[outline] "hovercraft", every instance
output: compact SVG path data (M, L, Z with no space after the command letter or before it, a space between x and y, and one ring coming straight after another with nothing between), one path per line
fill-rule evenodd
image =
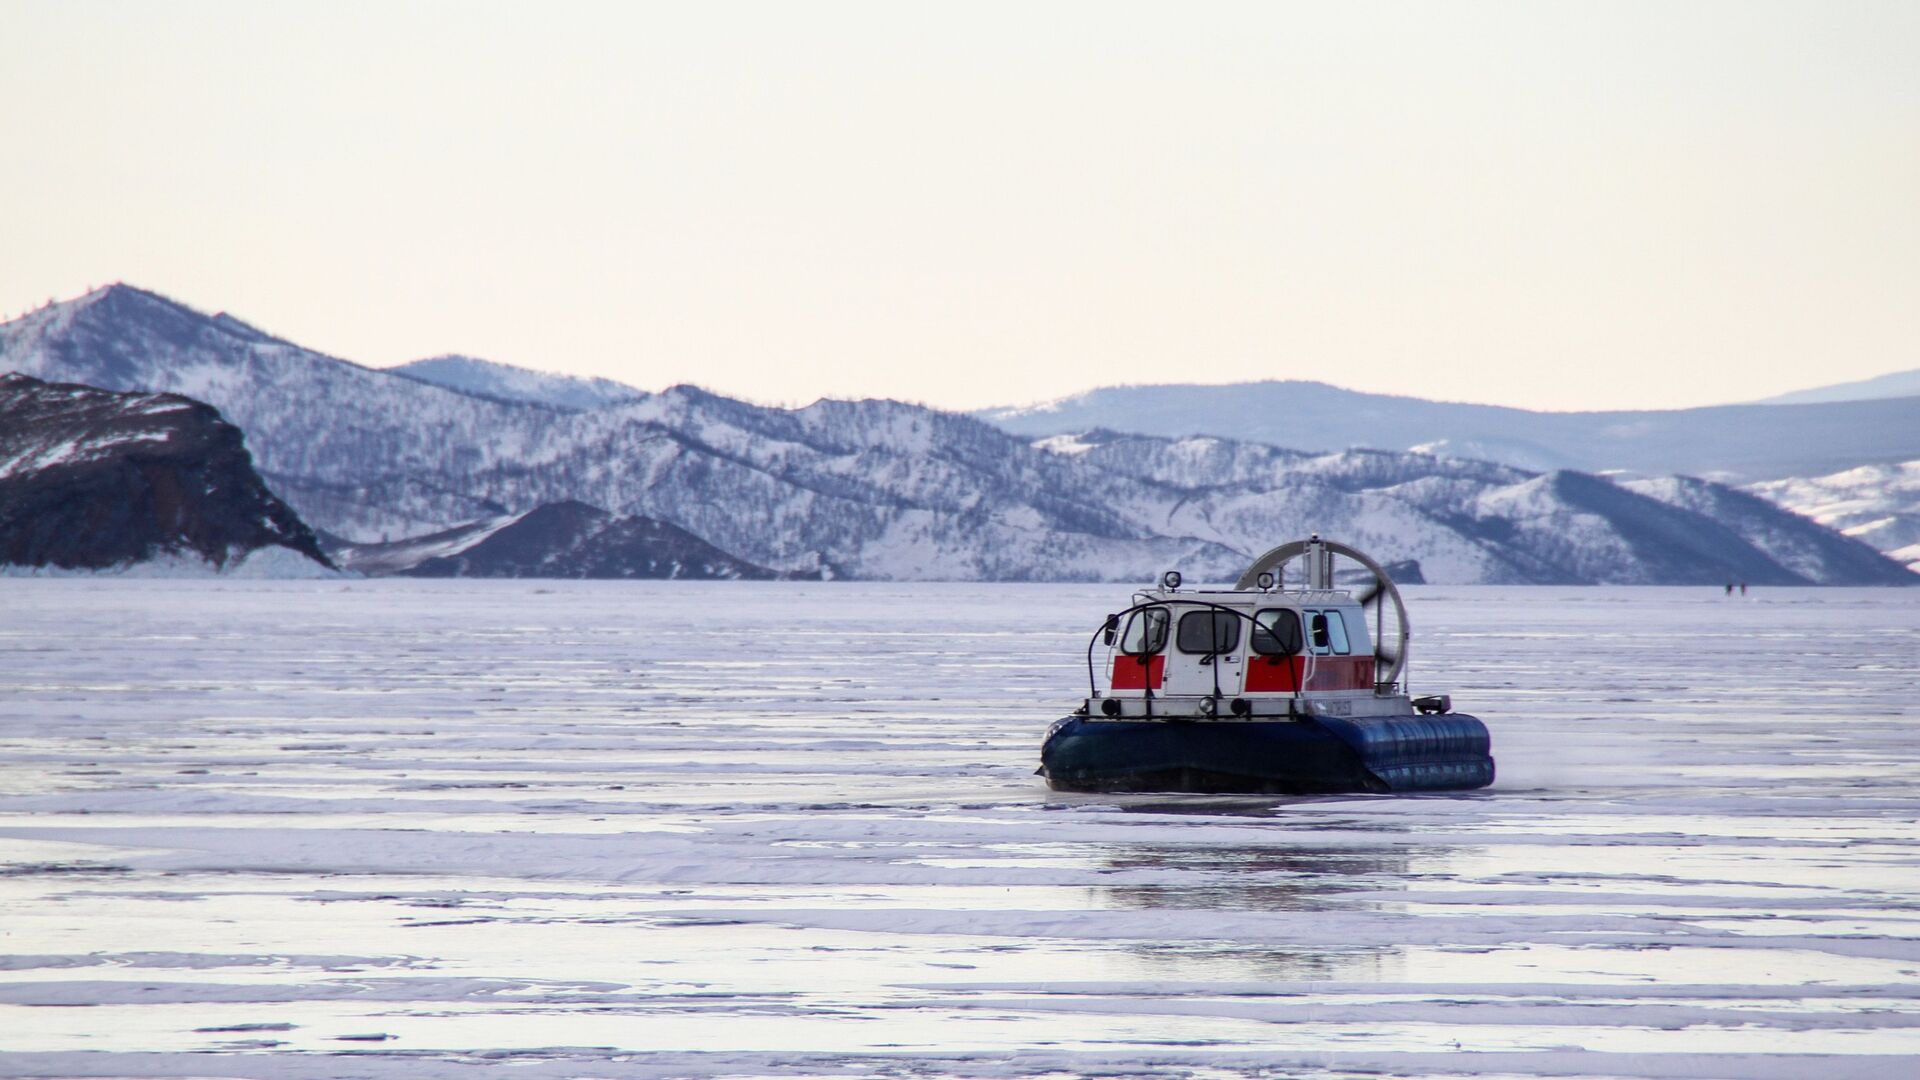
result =
M1055 790L1089 792L1317 793L1442 791L1482 788L1495 779L1489 731L1478 718L1453 711L1447 694L1411 697L1404 688L1409 638L1405 604L1387 571L1355 548L1316 536L1278 546L1255 560L1231 590L1181 590L1181 575L1171 571L1095 631L1087 647L1089 696L1079 708L1053 725L1043 742L1041 773ZM1094 648L1107 645L1104 689L1095 679ZM1286 586L1288 567L1297 560L1305 564L1298 587ZM1358 565L1336 573L1336 555Z

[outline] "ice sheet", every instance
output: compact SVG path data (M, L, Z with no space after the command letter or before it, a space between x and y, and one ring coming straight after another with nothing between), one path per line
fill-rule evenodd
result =
M1732 601L1713 590L1412 588L1414 689L1446 693L1491 726L1502 779L1489 791L1455 796L1302 798L1056 795L1032 774L1044 727L1084 693L1086 636L1126 590L1081 586L543 582L11 580L0 582L0 1075L284 1076L1215 1075L1814 1076L1897 1076L1920 1051L1920 792L1915 785L1920 592L1772 589Z

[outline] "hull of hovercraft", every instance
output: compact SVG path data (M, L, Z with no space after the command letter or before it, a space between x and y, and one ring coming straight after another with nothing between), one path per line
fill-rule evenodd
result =
M1488 730L1478 719L1463 713L1413 714L1350 718L1314 716L1272 721L1106 721L1075 715L1057 722L1043 743L1041 773L1055 790L1091 792L1157 791L1170 792L1303 794L1461 790L1485 787L1495 779Z

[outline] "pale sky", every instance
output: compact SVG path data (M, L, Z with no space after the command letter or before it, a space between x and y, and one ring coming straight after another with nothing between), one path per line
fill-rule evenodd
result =
M1035 401L1115 383L1313 378L1365 390L1563 410L1724 403L1920 365L1920 3L772 3L101 3L0 1L0 319L117 279L238 316L298 343L377 367L448 352L657 388L684 381L769 403L883 395L956 408Z

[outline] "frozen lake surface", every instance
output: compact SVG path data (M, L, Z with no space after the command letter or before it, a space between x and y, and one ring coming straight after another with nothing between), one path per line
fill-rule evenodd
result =
M6 580L0 598L0 1075L387 1077L1023 1076L1440 1075L1844 1078L1912 1075L1920 1046L1920 590L1769 590L1731 601L1708 589L1411 589L1415 691L1447 691L1493 729L1499 783L1466 796L1299 798L1056 795L1032 774L1044 728L1085 694L1085 636L1127 593L1116 587L400 581L311 583Z

